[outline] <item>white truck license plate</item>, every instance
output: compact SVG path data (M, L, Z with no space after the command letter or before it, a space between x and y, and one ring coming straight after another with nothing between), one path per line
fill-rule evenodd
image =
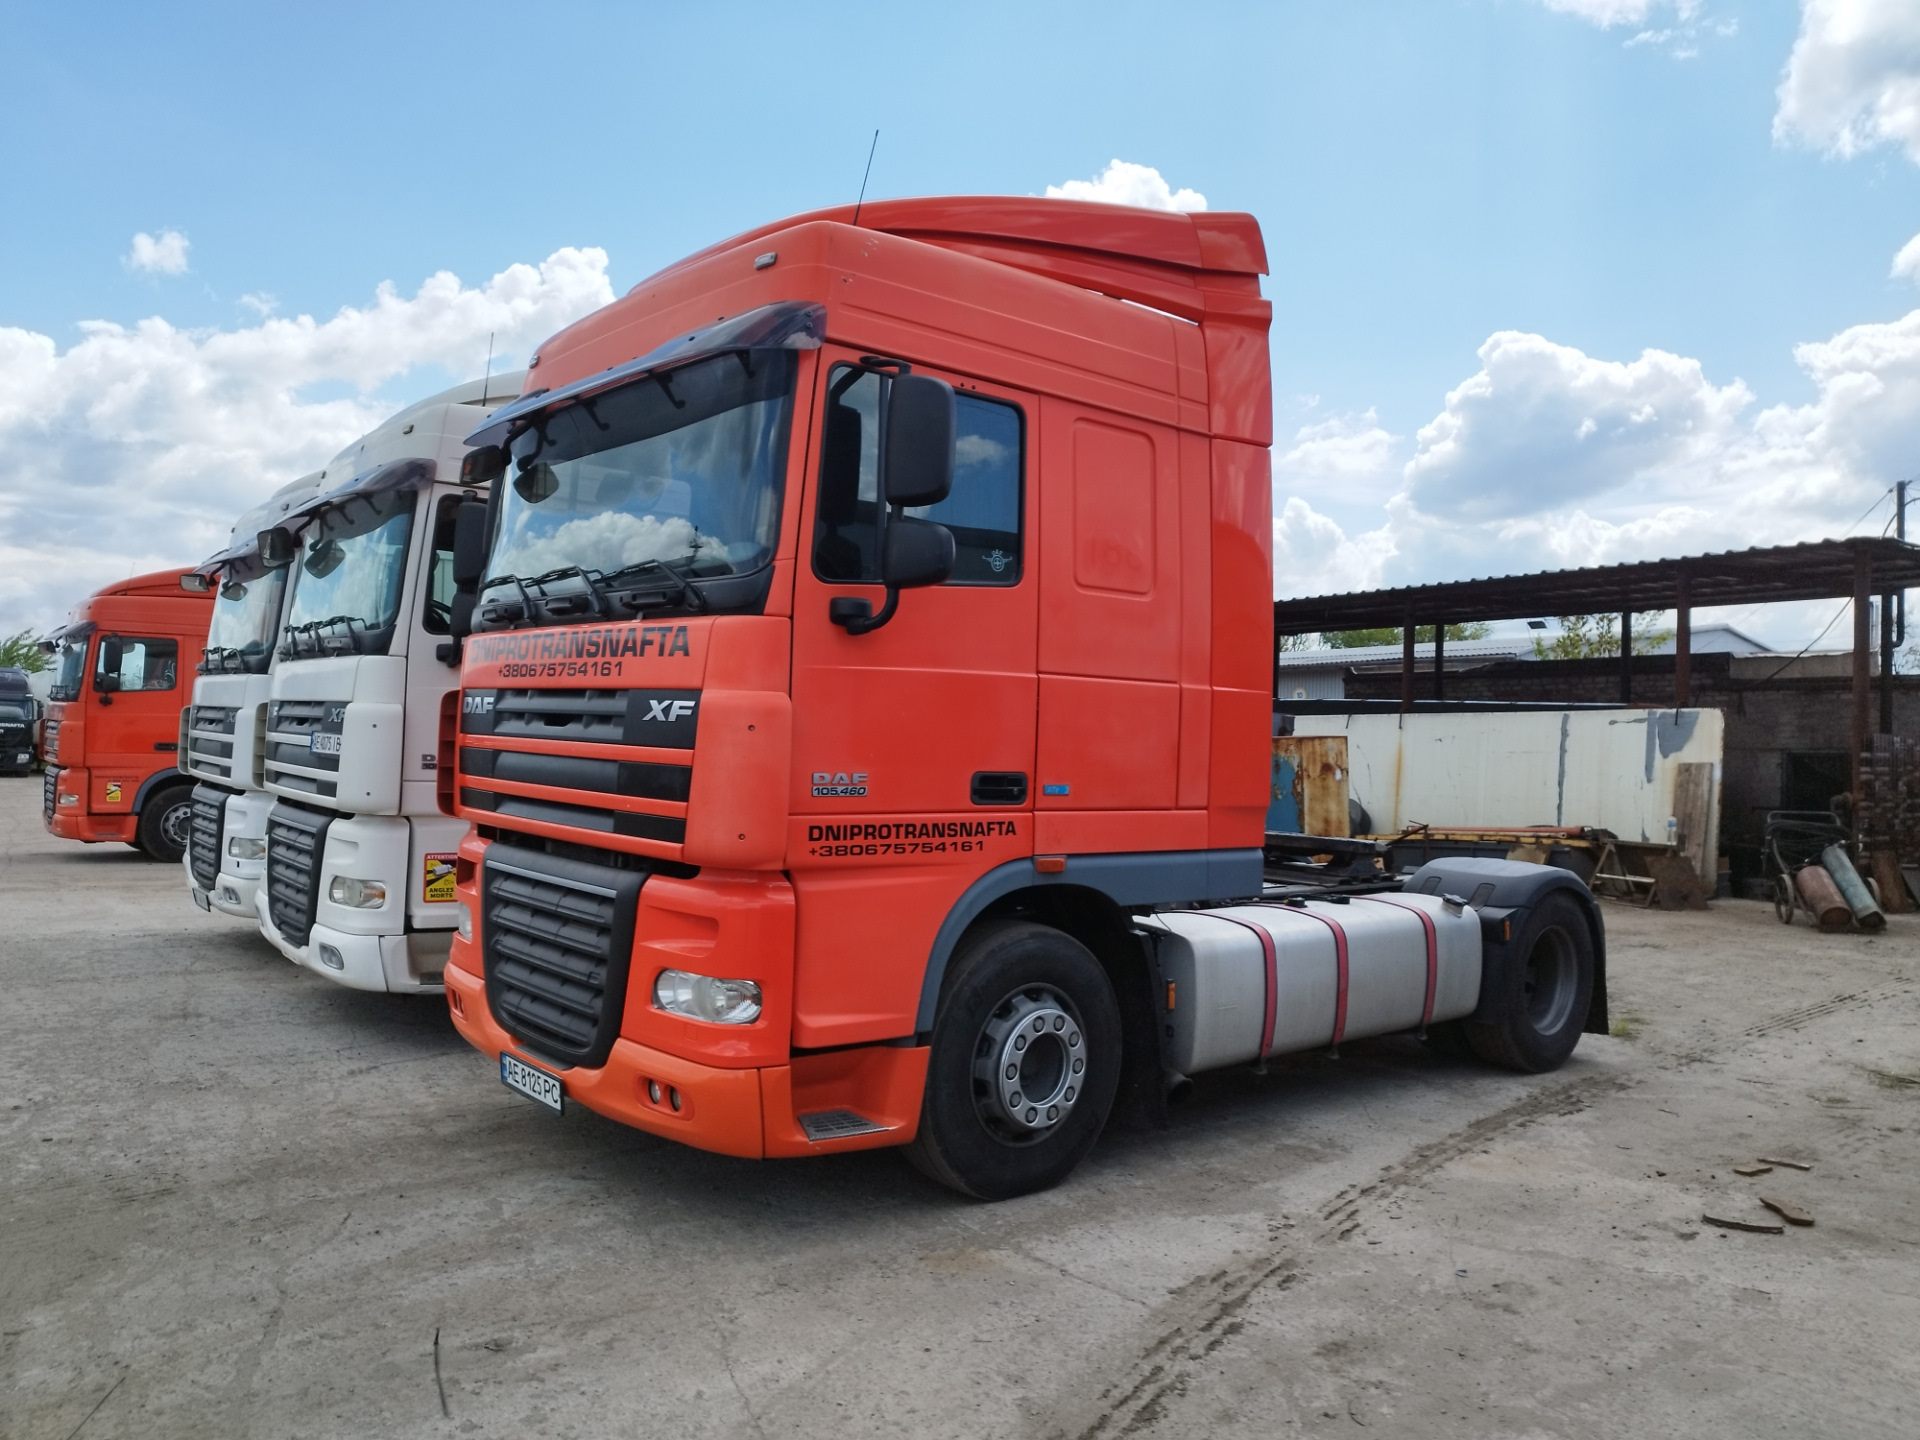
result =
M509 1054L503 1053L500 1058L501 1079L507 1087L559 1114L564 1112L563 1086L559 1078L531 1066Z
M309 747L311 753L338 755L342 749L342 736L338 733L315 731L309 735Z

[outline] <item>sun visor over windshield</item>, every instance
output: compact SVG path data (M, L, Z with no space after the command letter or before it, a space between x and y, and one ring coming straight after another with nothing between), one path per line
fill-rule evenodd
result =
M466 438L471 447L504 443L519 421L582 396L599 393L661 370L718 354L757 349L794 350L817 349L825 342L826 308L816 302L784 301L761 306L669 342L636 359L557 388L536 391L496 411L486 422Z
M96 622L87 620L55 630L38 642L38 648L49 653L56 651L65 643L84 641L95 633L98 627Z
M339 486L300 504L288 513L279 523L290 530L298 530L313 514L356 496L369 496L398 490L426 488L434 483L437 471L436 461L427 459L411 458L389 462L365 471ZM239 550L257 549L257 537L251 543L243 542ZM223 557L216 556L199 567L203 572Z

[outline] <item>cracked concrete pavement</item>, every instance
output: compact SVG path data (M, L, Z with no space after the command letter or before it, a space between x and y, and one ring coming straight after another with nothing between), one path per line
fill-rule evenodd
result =
M1656 915L1609 904L1616 1036L1588 1038L1562 1073L1525 1078L1442 1059L1406 1037L1204 1078L1164 1132L1110 1135L1062 1189L991 1207L948 1196L884 1153L762 1165L686 1151L575 1110L559 1121L513 1096L451 1030L439 1002L345 992L285 964L245 925L193 910L179 877L124 848L57 843L40 831L38 778L0 781L0 968L7 1050L0 1099L0 1437L188 1436L1162 1436L1319 1433L1423 1436L1909 1436L1920 1424L1920 917L1898 917L1884 936L1820 936L1751 902L1721 902L1708 914ZM1702 1212L1769 1221L1762 1194L1808 1209L1817 1224L1773 1236L1703 1225ZM1731 1169L1764 1154L1812 1164L1747 1178Z

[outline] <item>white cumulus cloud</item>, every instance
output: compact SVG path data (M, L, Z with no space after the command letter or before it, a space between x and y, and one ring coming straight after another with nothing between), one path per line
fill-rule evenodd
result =
M1773 128L1776 141L1797 141L1845 159L1885 143L1902 147L1910 159L1920 164L1920 5L1913 0L1804 0L1801 27L1777 93L1778 105Z
M134 234L130 251L123 261L128 269L140 273L175 276L186 273L188 266L188 252L190 243L184 235L174 230L167 230L157 237L143 231Z
M438 383L421 383L416 393L385 399L379 389L423 366L464 379L482 372L492 336L496 372L522 364L545 337L612 299L604 250L565 248L536 265L514 264L477 287L439 271L408 296L383 283L368 305L343 307L330 318L266 316L258 325L211 332L185 331L156 316L128 326L96 320L80 324L81 339L64 351L46 334L0 326L0 633L53 624L77 599L111 579L202 559L222 542L235 518L282 483L322 465L341 447Z
M1297 458L1301 437L1275 461L1276 594L1297 595L1650 559L1882 530L1890 482L1910 473L1920 446L1920 309L1895 320L1858 325L1793 352L1817 392L1808 404L1759 407L1738 378L1717 384L1697 361L1651 349L1632 361L1608 361L1527 333L1500 332L1480 347L1481 369L1449 393L1439 414L1419 431L1396 492L1386 501L1377 524L1338 524L1310 499L1337 494L1338 472L1308 475Z
M1890 278L1908 278L1920 283L1920 235L1916 235L1896 253L1889 272Z
M1047 185L1046 197L1182 212L1203 211L1207 209L1206 197L1188 187L1175 191L1157 169L1115 158L1100 175L1091 180L1070 180L1061 185Z
M1645 25L1651 16L1658 12L1670 10L1682 21L1692 19L1700 10L1700 0L1540 0L1546 9L1558 13L1573 15L1605 28L1623 25Z

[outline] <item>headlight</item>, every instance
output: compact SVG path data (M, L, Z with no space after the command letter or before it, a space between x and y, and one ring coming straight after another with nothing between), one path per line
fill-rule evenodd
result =
M473 937L473 919L470 907L464 901L455 903L459 917L457 928L457 932L463 940L471 941Z
M58 804L62 806L78 806L81 802L80 795L61 793L58 798Z
M332 903L352 908L378 908L386 902L386 887L382 882L341 876L336 876L330 882L328 894Z
M229 857L238 860L252 861L264 858L267 844L263 838L234 836L229 838L227 848Z
M666 970L660 973L655 986L655 1001L662 1010L709 1022L723 1024L746 1024L758 1019L762 1010L762 991L754 981L711 978L675 970Z

